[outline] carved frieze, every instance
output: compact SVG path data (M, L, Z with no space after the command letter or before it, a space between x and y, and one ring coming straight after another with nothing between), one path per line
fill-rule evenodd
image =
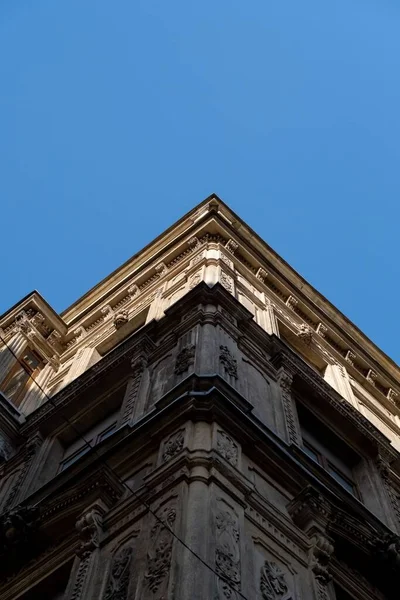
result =
M225 373L236 379L238 378L237 365L237 360L233 356L229 349L226 345L220 345L220 352L219 357L220 363L224 366Z
M150 535L149 548L147 554L147 569L145 575L145 584L147 588L152 594L152 600L163 600L168 598L168 587L174 537L172 533L174 529L177 513L175 503L170 503L157 513L160 520L156 520L151 530Z
M221 430L217 430L217 450L228 462L234 466L237 466L238 462L238 447L232 439L226 433Z
M177 455L182 449L184 444L184 431L185 430L181 429L168 438L164 445L162 457L163 463L171 459Z
M292 600L293 597L286 581L285 575L279 566L275 562L266 560L261 568L260 577L260 589L262 600Z
M181 350L177 356L175 364L175 374L181 374L188 370L190 366L194 364L196 346L193 344L186 346Z
M104 600L127 600L130 577L130 570L133 553L133 549L130 547L125 547L115 554L112 560L110 572L108 578L107 585L104 597Z
M235 590L240 590L241 586L240 545L239 523L237 515L223 501L219 500L218 509L215 520L216 524L216 551L215 555L216 571L219 576L217 583L217 589L218 591L217 600L231 599L236 597Z

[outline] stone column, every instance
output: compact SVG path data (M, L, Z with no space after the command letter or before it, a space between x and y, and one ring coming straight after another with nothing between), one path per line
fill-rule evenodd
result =
M0 363L0 384L5 378L11 369L14 365L17 359L14 356L12 352L14 352L17 357L19 357L24 347L27 343L25 338L21 332L17 332L8 343L8 346L7 346L1 342Z
M202 457L190 469L189 481L185 500L183 538L186 544L199 556L206 562L210 564L209 547L209 532L210 504L209 477L208 465ZM178 558L180 573L177 599L182 600L189 598L193 600L202 600L212 597L211 592L212 581L210 571L188 550L180 545ZM210 446L210 424L199 422L194 425L192 446L194 450L208 450Z
M76 558L71 573L70 579L64 596L64 600L87 600L95 598L96 581L99 574L98 568L101 538L103 531L103 517L106 511L104 505L100 502L96 502L84 512L76 522L76 526L79 536L79 546L76 551Z
M27 393L20 406L20 411L26 415L30 413L34 410L47 399L46 395L43 391L48 380L53 371L53 367L49 364L47 364L34 379L34 381L31 380L29 390Z

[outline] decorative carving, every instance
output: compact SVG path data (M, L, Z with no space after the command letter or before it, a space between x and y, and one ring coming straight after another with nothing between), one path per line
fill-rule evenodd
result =
M58 331L54 330L48 335L47 340L46 340L51 347L58 351L62 348L62 336Z
M148 589L153 593L152 600L163 600L168 597L168 585L173 543L173 530L176 517L176 508L173 506L166 506L159 514L160 521L156 520L154 525L151 530L150 534L149 549L147 555L148 563L145 578Z
M193 251L197 249L201 244L199 239L195 235L188 240L188 244L189 246Z
M317 327L316 332L317 334L324 338L325 337L328 330L326 326L322 323L319 323Z
M278 380L280 386L282 390L282 397L285 416L289 437L290 443L299 445L298 429L296 425L294 410L292 396L293 375L283 370Z
M225 245L226 250L232 254L234 254L238 248L239 246L237 242L232 239L229 239Z
M298 304L298 300L293 296L291 295L290 294L286 301L286 305L292 310L294 310Z
M354 353L350 350L348 350L345 356L345 360L351 364L354 365L354 360L355 362L356 357L355 353Z
M221 270L220 279L221 285L231 293L233 293L233 282L232 278L227 275L222 271Z
M216 564L216 571L220 578L217 583L218 591L218 600L226 598L230 599L235 597L235 590L240 590L241 577L240 571L239 525L237 516L225 507L216 514L216 552L215 556Z
M22 311L16 315L15 322L15 330L19 332L23 333L29 337L33 334L34 334L34 330L32 325L25 311Z
M80 561L74 585L71 596L71 600L80 600L82 596L82 593L87 574L89 567L91 557L88 552Z
M130 381L128 384L128 390L124 402L123 415L122 413L121 425L127 422L132 415L136 401L143 373L147 365L147 359L143 354L132 359L131 364L131 376Z
M399 396L397 392L391 388L389 388L387 394L387 398L393 402L397 405L399 401L398 399L398 395Z
M139 288L136 284L132 284L127 290L128 293L131 298L132 299L136 297L140 292Z
M313 333L311 328L307 325L303 323L303 324L300 325L297 335L306 345L310 345L312 340Z
M375 386L375 381L377 377L377 374L371 369L369 369L366 376L367 381L368 381L373 385Z
M114 312L111 306L109 305L105 305L101 310L102 315L104 320L109 320L113 317L114 313Z
M130 577L130 568L132 560L133 550L131 547L125 547L114 556L112 562L105 593L104 600L126 600L128 592Z
M314 573L316 578L326 585L331 579L331 575L328 570L328 565L334 550L333 544L331 540L328 536L322 535L316 532L312 539L312 547L310 551L310 566Z
M155 270L159 277L163 276L167 271L168 270L166 265L163 261L155 266Z
M128 312L127 310L121 310L115 314L113 321L115 328L118 329L120 328L127 323L129 319Z
M234 442L224 431L218 430L217 435L217 450L228 462L234 466L237 466L238 460L238 446Z
M26 452L24 462L22 468L19 473L16 480L11 489L4 505L3 509L4 513L9 510L18 494L27 474L33 459L42 442L40 435L36 435L27 441L25 452Z
M220 352L219 359L224 368L226 373L236 379L238 378L237 367L237 360L233 356L227 346L223 345L220 345Z
M256 277L263 282L267 279L268 275L267 271L266 271L261 267L259 267L256 273Z
M375 541L375 547L379 558L390 568L396 571L400 572L400 538L397 534L389 533L381 538Z
M292 600L293 597L290 592L283 572L275 562L266 560L261 568L260 579L260 589L263 600Z
M74 330L73 333L73 334L77 341L78 340L81 338L85 337L87 333L85 328L82 326L80 326Z
M79 534L80 540L80 545L77 551L78 556L82 557L87 553L99 547L99 541L102 530L102 523L103 511L96 506L95 506L79 518L76 523L76 528Z
M194 364L195 356L195 350L196 346L192 344L192 345L187 346L182 349L177 356L175 366L175 374L181 374L188 370L190 366Z
M182 450L184 443L184 430L182 429L177 432L168 438L169 439L165 442L162 456L162 460L165 462L169 460L178 454Z
M200 274L196 274L192 276L189 281L189 289L193 289L195 287L200 283L201 279L201 275Z

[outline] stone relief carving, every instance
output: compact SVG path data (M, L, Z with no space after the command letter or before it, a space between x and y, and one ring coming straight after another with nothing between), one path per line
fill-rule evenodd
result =
M146 357L142 355L131 360L131 380L129 384L129 390L126 397L125 401L125 405L123 409L122 424L128 421L132 414L136 401L143 373L147 365L147 361Z
M177 356L175 366L175 374L181 374L188 370L190 366L194 364L195 354L195 350L196 346L192 344L187 346L186 346L181 350Z
M260 590L263 600L292 600L293 596L290 592L283 572L275 562L266 560L261 568L260 577Z
M286 305L292 310L294 310L298 304L298 299L291 295L287 298L286 303Z
M195 287L200 283L201 279L201 275L200 274L196 274L192 276L189 281L189 289L193 289Z
M226 250L232 254L234 254L238 248L239 247L238 243L233 240L234 239L229 239L226 244L225 246Z
M176 507L173 505L168 505L161 510L158 514L160 520L167 525L165 527L157 519L151 530L149 548L147 555L147 570L145 574L146 587L153 593L152 600L165 600L168 596L168 589L169 575L174 537L172 532L176 518Z
M292 395L291 389L292 391L293 376L287 372L283 372L279 378L279 383L282 390L282 395L284 412L289 436L290 443L299 444L299 438L295 418L293 406Z
M237 367L237 360L233 356L230 351L228 347L224 345L220 345L220 352L219 359L224 368L226 373L236 379L238 378Z
M127 291L129 295L132 299L136 297L140 292L139 287L135 284L133 284L129 287L128 287Z
M130 576L130 568L132 559L133 549L130 547L125 547L116 554L113 558L104 597L104 600L126 600L128 591Z
M310 345L312 340L313 333L311 328L307 325L303 323L303 324L300 325L297 335L306 345Z
M227 275L222 271L220 275L220 281L221 285L227 289L230 293L233 293L233 282L232 278Z
M226 598L231 599L237 598L236 590L240 590L241 584L240 561L239 528L238 517L233 511L229 510L227 505L220 500L219 504L220 508L216 515L216 552L215 556L216 566L216 572L220 577L217 582L217 588L218 592L217 599L222 600Z
M375 381L377 378L377 374L371 369L369 369L367 374L366 377L367 381L373 385L375 385Z
M319 323L317 327L316 332L317 334L324 338L326 335L328 330L326 326L322 323Z
M163 452L162 459L165 463L165 461L169 460L175 456L182 450L184 443L184 431L185 430L181 429L170 437L165 443Z
M331 577L328 568L329 563L334 550L334 547L330 539L326 536L316 532L312 539L313 546L312 546L310 558L310 564L317 580L326 585L330 581Z
M261 280L263 283L267 279L268 275L267 271L266 271L261 267L257 269L256 275L257 279Z
M129 319L128 312L127 310L119 310L115 315L113 321L115 328L118 329L120 328L127 323Z
M99 541L102 530L102 515L103 511L99 509L96 505L76 521L76 528L79 534L80 540L80 545L77 554L82 557L87 553L99 547Z
M36 435L28 441L26 447L26 453L24 462L22 467L17 477L15 482L12 486L3 508L3 512L8 511L11 507L20 490L23 483L28 472L33 459L36 453L39 449L42 443L42 439L40 435Z
M346 354L345 359L346 361L353 365L356 358L355 352L354 354L351 350L348 350Z
M90 555L91 554L87 553L84 558L80 561L74 585L71 596L71 600L80 600L82 596L82 593L87 574L89 568L90 560Z
M224 431L218 430L217 435L217 450L228 462L234 466L237 466L238 460L238 446L234 442Z
M110 320L113 316L114 312L112 308L109 304L106 304L101 310L102 315L104 320Z

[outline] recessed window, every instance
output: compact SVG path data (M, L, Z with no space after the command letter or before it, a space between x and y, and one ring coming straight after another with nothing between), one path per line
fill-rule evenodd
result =
M26 348L2 384L2 392L15 406L19 406L32 380L38 373L43 366L43 362L40 356L34 351L28 348Z
M117 411L108 416L107 418L99 422L93 427L85 432L83 436L87 443L82 438L78 438L65 449L64 456L60 464L60 471L64 470L76 462L94 447L108 438L117 430Z
M298 412L302 435L303 447L304 452L315 462L321 466L344 488L350 493L358 497L357 487L354 481L353 470L360 459L352 449L328 427L318 419L300 403L298 405Z

